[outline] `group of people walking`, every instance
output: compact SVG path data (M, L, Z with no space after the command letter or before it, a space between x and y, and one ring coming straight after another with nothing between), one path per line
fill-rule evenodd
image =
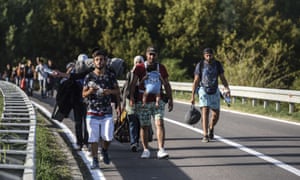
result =
M108 57L107 52L98 48L92 52L93 67L89 68L82 72L76 72L75 63L69 63L66 67L66 72L60 72L50 65L46 66L42 61L38 60L38 65L34 68L28 60L26 71L31 71L37 73L42 97L45 96L45 74L47 73L46 77L61 78L56 100L58 105L68 114L72 109L74 113L77 146L79 151L85 146L89 147L93 158L91 165L92 170L100 168L99 164L98 149L101 146L101 155L105 164L110 164L110 157L108 152L109 146L114 137L114 121L113 114L114 110L119 117L122 111L126 111L129 123L130 139L130 151L137 152L142 149L141 158L146 159L151 157L151 152L149 146L149 137L152 136L152 121L155 128L155 133L157 141L157 147L156 158L163 159L170 157L165 148L165 139L166 133L164 121L165 109L166 106L169 112L173 110L173 102L172 89L169 80L169 75L165 66L158 62L158 53L155 47L151 46L146 49L145 58L140 55L134 57L134 64L131 70L127 74L127 79L122 91L120 91L116 74L108 64ZM194 80L192 88L191 104L195 104L197 93L199 98L199 105L201 110L203 134L202 142L208 142L214 138L214 128L218 121L220 114L220 93L218 87L219 76L229 97L230 91L228 83L224 75L224 70L222 64L213 57L214 51L207 47L203 52L204 60L200 61L197 65L194 72ZM88 55L82 54L78 56L78 60L84 61L88 59ZM32 87L30 80L34 76L24 75L28 80L28 84ZM165 98L161 98L163 93ZM4 76L6 80L8 76Z
M47 60L47 63L45 62L46 60L42 58L38 57L36 59L36 65L34 65L31 59L27 59L26 62L19 62L17 66L13 67L11 64L7 64L1 75L1 79L14 83L21 88L30 96L32 96L35 89L34 85L35 80L37 82L38 86L36 90L39 90L41 94L42 98L51 97L53 97L55 88L56 86L56 79L52 76L50 75L52 71L56 69L54 65L52 60L50 59Z
M146 61L144 61L142 56L136 57L134 68L130 71L131 77L131 81L128 85L129 91L122 101L125 105L121 105L121 96L115 72L107 64L108 60L107 53L103 50L97 49L92 53L93 63L93 70L87 71L79 74L75 72L73 73L64 73L57 71L54 76L73 80L78 79L80 75L84 75L82 83L82 98L84 102L85 110L86 129L88 133L88 138L87 142L82 141L83 137L84 129L76 130L77 144L80 150L85 145L90 145L91 155L93 159L91 167L93 169L99 168L99 159L98 155L99 141L101 144L101 155L105 164L110 164L110 159L108 152L109 146L114 136L114 125L113 112L114 108L118 117L124 109L128 112L130 128L131 146L132 151L138 151L139 147L139 141L141 141L143 152L140 158L150 158L150 153L148 145L149 136L148 132L151 127L151 122L152 116L155 120L155 124L158 143L158 147L157 158L167 158L168 154L164 148L164 144L165 132L163 120L165 103L167 103L170 112L173 108L173 101L171 88L168 79L168 74L165 66L161 64L156 61L157 53L155 47L149 47L146 52ZM156 94L148 94L146 100L142 103L145 87L142 78L147 75L145 67L146 62L149 65L158 63L160 75L166 83L165 89L168 97L168 102L160 100L157 108ZM79 118L77 123L82 124L84 118Z

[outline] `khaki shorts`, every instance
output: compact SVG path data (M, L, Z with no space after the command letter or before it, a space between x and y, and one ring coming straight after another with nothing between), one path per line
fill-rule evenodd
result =
M155 120L163 120L164 116L165 104L162 100L160 100L158 109L157 107L156 109L155 102L147 102L143 108L142 103L141 101L137 102L136 107L136 113L138 116L140 123L141 126L150 126L151 124L151 119L153 116Z

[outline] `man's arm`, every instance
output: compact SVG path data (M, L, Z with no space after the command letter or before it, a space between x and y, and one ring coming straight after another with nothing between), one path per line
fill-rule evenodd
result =
M224 73L222 73L221 75L220 73L220 78L222 82L223 86L224 84L225 90L230 97L230 91L228 83L226 78L225 77Z
M168 78L164 78L163 81L164 86L168 99L169 97L168 102L168 109L170 113L173 109L173 103L172 90L171 86L169 82Z
M229 89L229 86L224 74L220 74L220 78L222 82L222 83L224 86L224 87Z
M84 86L83 89L82 93L82 97L85 98L89 96L90 94L98 92L97 91L97 89L86 86Z
M138 76L133 73L132 75L133 75L132 81L131 81L129 85L130 87L130 92L129 90L130 94L130 106L133 106L135 100L134 99L135 87L137 83L138 79Z
M192 86L192 90L191 103L194 104L195 102L195 94L200 82L200 76L197 74L195 74L194 77L193 85Z

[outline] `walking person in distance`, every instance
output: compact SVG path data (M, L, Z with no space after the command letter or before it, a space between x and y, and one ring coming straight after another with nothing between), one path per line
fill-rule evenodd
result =
M191 103L194 104L195 102L195 94L198 93L199 97L199 103L201 111L202 117L202 123L203 135L202 142L208 142L214 138L214 128L217 123L219 119L220 113L220 92L218 86L218 76L220 78L224 87L227 92L227 96L230 96L230 91L229 86L224 74L224 70L222 64L218 60L214 59L213 52L212 48L205 48L203 52L204 60L201 60L197 65L194 72L194 81L192 87L192 92ZM211 117L209 121L209 115L211 112ZM198 92L195 91L198 90Z

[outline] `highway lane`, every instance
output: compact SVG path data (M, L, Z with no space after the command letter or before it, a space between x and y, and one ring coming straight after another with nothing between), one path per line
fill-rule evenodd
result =
M229 179L233 180L248 179L289 179L287 180L299 179L300 159L300 125L290 124L268 120L258 117L244 115L222 111L220 120L215 130L217 136L217 140L209 143L201 143L201 134L200 123L197 123L194 127L188 126L184 123L184 114L189 109L189 104L175 103L174 110L170 113L166 112L166 148L171 157L167 160L160 160L156 159L156 138L150 143L151 147L151 158L146 160L138 158L142 152L134 153L129 151L129 144L114 141L111 145L110 154L112 162L111 165L105 165L101 163L101 169L106 179ZM71 130L73 125L69 125Z
M270 120L256 116L247 116L235 113L221 111L221 119L215 129L216 135L221 136L219 140L207 144L200 142L201 132L199 123L194 126L199 129L193 134L191 138L199 138L192 143L199 151L194 153L199 154L192 157L194 163L198 158L199 165L192 168L183 168L183 170L192 171L191 176L193 180L196 177L205 177L209 179L263 179L291 179L299 179L300 173L300 128L299 124L289 124ZM183 122L184 115L188 108L188 105L180 104L176 104L176 110L172 113L165 114L173 122L176 118L176 121ZM176 134L174 130L168 131L167 142L166 147L168 147L168 137L173 136L187 136L191 133L186 134L185 131L178 129Z

